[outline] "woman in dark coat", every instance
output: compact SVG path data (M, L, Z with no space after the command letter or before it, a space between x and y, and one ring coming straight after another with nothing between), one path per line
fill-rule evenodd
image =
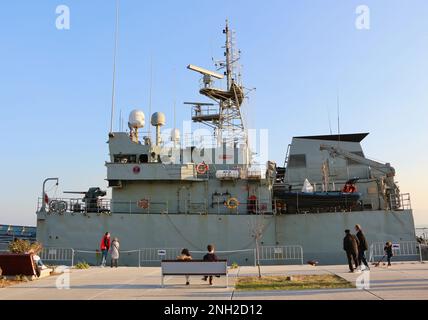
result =
M181 255L177 257L177 260L184 261L191 261L192 259L192 257L188 249L184 248L181 252ZM186 281L186 285L190 285L189 279L190 281L190 277L189 275L185 275Z
M357 233L356 235L358 239L359 243L358 250L358 261L360 268L363 262L366 268L366 269L370 270L368 263L365 256L365 251L369 250L368 249L368 244L360 225L355 225L355 229Z

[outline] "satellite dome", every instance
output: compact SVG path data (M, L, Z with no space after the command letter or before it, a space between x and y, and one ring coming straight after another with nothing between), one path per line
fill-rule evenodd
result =
M145 116L143 111L138 110L134 110L130 113L129 118L129 126L132 128L136 129L143 128L145 125Z
M160 112L157 112L153 114L151 118L151 124L154 126L164 126L166 123L166 117L164 113Z

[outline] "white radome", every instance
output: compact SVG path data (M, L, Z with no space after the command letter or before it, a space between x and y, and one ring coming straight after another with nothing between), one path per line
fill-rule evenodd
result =
M151 118L151 122L152 126L164 126L166 123L166 117L164 113L160 112L157 112L153 114Z
M134 110L130 113L129 118L129 123L130 127L136 129L143 128L145 125L145 115L143 111L138 110Z

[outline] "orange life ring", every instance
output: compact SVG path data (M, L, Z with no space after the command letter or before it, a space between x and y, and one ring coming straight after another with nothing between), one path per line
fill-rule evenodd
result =
M148 209L149 207L149 200L145 199L141 199L143 200L139 200L138 203L138 207L144 209Z
M240 203L237 198L229 198L226 203L227 208L231 209L235 209L239 207Z
M206 174L208 172L209 168L208 164L207 164L204 162L200 163L196 166L196 169L197 173L203 175L201 174Z

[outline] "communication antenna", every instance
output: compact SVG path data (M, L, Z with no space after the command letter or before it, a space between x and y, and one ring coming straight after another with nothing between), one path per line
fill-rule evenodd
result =
M122 113L122 109L120 109L119 116L119 132L122 132L123 130L123 124L122 126L123 122Z
M150 67L150 80L149 97L149 115L151 115L152 105L152 99L153 81L153 54L151 54ZM151 140L151 126L149 126L148 135Z
M328 119L330 134L331 136L332 134L332 129L331 120L329 108L327 106Z
M176 71L174 68L173 73L173 98L174 96L173 105L173 120L174 130L176 127L176 112L177 92L177 87L176 89L177 83L177 78Z
M337 117L338 134L338 145L339 145L341 140L340 123L340 105L339 94L337 94L337 111L338 119Z
M114 114L115 110L116 88L116 65L117 51L118 45L119 23L119 0L116 0L116 13L115 34L114 47L113 68L113 73L112 94L111 114L110 133L114 132L113 131Z

